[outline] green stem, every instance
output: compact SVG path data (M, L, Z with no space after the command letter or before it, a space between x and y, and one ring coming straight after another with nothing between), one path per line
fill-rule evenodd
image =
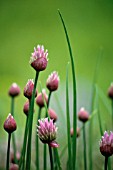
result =
M45 143L44 146L44 154L43 152L44 160L44 167L43 165L44 170L48 169L47 168L47 148ZM45 117L48 117L48 115L47 111L49 107L51 95L52 93L53 92L49 91L48 100L46 113Z
M22 170L24 170L25 164L25 160L26 146L27 140L28 126L28 116L27 116L25 130L24 135L23 146L21 154L21 156L19 164L19 170L21 169L22 166Z
M87 170L87 161L86 148L86 140L85 127L85 123L83 126L83 137L84 149L84 170Z
M16 156L16 146L15 133L13 133L12 136L13 149L14 153L14 162L17 163ZM11 114L14 118L14 97L11 97Z
M111 103L112 107L112 130L113 128L113 98L112 101L112 105Z
M37 130L36 132L36 170L39 170L39 139L37 134ZM41 107L39 107L38 115L37 120L37 126L39 124L38 121L40 118L41 111Z
M30 112L28 122L29 127L27 128L29 128L28 131L29 131L28 136L28 141L27 150L26 165L26 170L30 170L31 160L31 147L32 133L32 128L33 120L34 106L34 102L36 90L37 83L38 79L39 73L40 72L36 71L35 82L34 83L34 87L31 100L30 105Z
M49 150L50 160L51 170L54 170L53 163L53 162L52 149L48 144Z
M9 170L9 162L10 150L10 145L11 137L11 133L8 133L8 141L7 154L6 166L6 170Z
M104 170L107 170L108 158L109 157L105 157L105 159Z

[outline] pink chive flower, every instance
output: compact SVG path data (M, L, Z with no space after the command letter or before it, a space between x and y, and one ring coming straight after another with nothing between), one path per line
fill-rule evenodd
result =
M25 102L23 109L23 111L26 115L27 116L28 116L29 110L29 100Z
M16 164L14 164L12 163L9 170L19 170L19 166Z
M40 108L44 107L44 101L45 99L45 101L47 105L48 99L48 97L44 88L42 91L42 93L39 93L36 98L36 103ZM43 96L42 94L43 92ZM43 99L44 97L44 100Z
M11 97L15 97L19 95L20 94L20 90L19 86L15 83L13 83L10 87L8 93Z
M80 129L81 128L77 127L76 132L76 136L79 137L80 135ZM72 127L70 130L71 137L73 137L74 132Z
M29 99L31 99L34 87L34 84L33 79L29 79L25 87L24 88L24 96ZM37 91L35 95L36 96L37 95Z
M110 132L110 136L106 130L104 133L104 137L103 135L102 138L99 143L100 147L100 151L103 156L108 157L112 155L113 153L113 132Z
M17 127L16 123L12 115L11 116L10 112L7 118L4 123L4 130L9 133L11 133L15 131Z
M108 97L112 99L113 101L113 84L112 82L108 90Z
M54 91L58 89L59 82L60 80L57 72L55 71L51 73L48 78L46 83L46 87L51 91Z
M30 63L33 68L37 71L42 71L46 69L48 61L47 56L48 56L48 52L47 49L44 53L44 46L42 45L43 46L39 45L35 48L34 46L34 53L33 51L32 55L30 59Z
M84 124L87 120L88 122L89 116L89 115L87 111L82 107L78 113L78 116L79 120L83 122Z
M53 122L56 122L58 118L57 114L56 113L53 109L49 108L48 111L48 113L51 119L53 119Z
M47 144L52 147L56 147L60 146L56 143L55 138L56 140L57 129L58 129L53 122L53 121L51 118L49 122L48 118L46 118L44 119L38 120L39 124L37 127L37 132L40 139L43 143L47 143Z

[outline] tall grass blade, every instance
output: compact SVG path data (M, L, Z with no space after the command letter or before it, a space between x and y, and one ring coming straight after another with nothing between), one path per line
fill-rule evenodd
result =
M69 97L68 82L68 68L69 64L68 62L66 73L66 110L67 124L67 132L68 146L68 155L69 165L69 169L72 169L71 165L72 167L72 165L71 161L72 163L71 149L71 142L70 127L70 118L69 103Z
M98 76L97 76L99 73L100 64L102 55L103 53L103 49L100 49L100 54L98 58L97 56L97 60L95 69L93 79L92 90L91 94L92 92L91 97L91 108L90 113L92 113L94 105L94 101L95 89L95 84L97 81ZM92 148L93 138L92 140L93 134L93 119L91 119L91 121L89 123L89 170L93 170L93 163L92 152Z
M60 11L58 10L59 15L62 22L62 23L64 30L68 46L70 55L71 63L72 72L73 82L73 127L74 133L73 137L72 150L72 160L73 158L72 162L73 160L72 167L73 165L73 170L75 170L76 164L76 132L77 122L76 107L76 83L75 70L74 59L73 57L70 43L67 31L63 18Z

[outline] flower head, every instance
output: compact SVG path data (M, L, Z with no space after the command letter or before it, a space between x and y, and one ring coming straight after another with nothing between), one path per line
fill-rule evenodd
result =
M13 83L10 87L8 93L11 97L14 97L19 95L20 94L20 90L19 86L15 83Z
M45 89L43 89L41 94L40 92L37 96L36 100L36 104L40 107L44 107L44 101L45 99L46 104L48 101L48 97L46 93ZM44 100L43 99L44 97Z
M51 119L53 119L54 122L56 122L58 117L57 116L56 112L52 109L50 107L48 110L48 113Z
M9 170L18 170L19 168L20 167L16 164L14 164L12 163Z
M25 87L24 88L24 96L28 98L29 99L31 99L34 87L34 84L33 79L29 79ZM35 95L36 97L37 94L37 90Z
M16 123L12 115L11 116L10 112L7 118L4 123L4 127L5 131L8 131L6 132L11 133L16 130L17 126L16 127Z
M60 80L57 72L55 71L51 73L48 78L46 84L47 88L51 91L54 91L58 89L59 81Z
M52 119L51 118L49 122L48 118L46 118L44 119L38 120L39 124L37 127L37 132L40 139L43 143L46 143L52 147L58 147L59 145L55 142L57 131L58 128L54 125L56 124L54 124Z
M81 128L77 127L76 132L76 136L79 137L80 135L80 129ZM70 131L71 137L73 137L74 132L72 127Z
M84 124L87 120L88 122L89 116L89 115L87 111L83 108L82 107L78 113L78 116L79 120L83 122Z
M100 141L100 151L103 156L107 156L108 157L112 155L113 153L113 131L112 133L111 131L109 136L108 132L105 131L104 133L104 137L103 135L102 138Z
M29 110L29 100L25 102L23 109L23 111L26 115L27 116L28 116Z
M111 98L113 101L113 84L112 82L108 90L108 94L109 98Z
M48 61L47 56L48 56L48 52L47 49L44 53L44 46L42 45L43 46L39 45L35 48L34 49L34 53L33 51L32 55L30 59L30 63L33 68L37 71L42 71L46 69Z

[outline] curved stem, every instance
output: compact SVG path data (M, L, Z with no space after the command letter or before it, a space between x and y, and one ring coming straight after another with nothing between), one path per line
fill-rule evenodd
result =
M8 141L7 154L6 166L6 170L9 170L9 161L10 149L10 145L11 137L11 133L8 133Z
M107 170L108 158L109 157L105 157L105 159L104 170Z
M39 141L37 133L37 130L36 132L36 170L39 170ZM38 113L37 122L37 126L39 124L38 121L40 118L41 111L41 107L40 106Z
M84 149L84 170L87 170L87 161L86 148L86 140L85 127L85 123L83 126L83 137Z

